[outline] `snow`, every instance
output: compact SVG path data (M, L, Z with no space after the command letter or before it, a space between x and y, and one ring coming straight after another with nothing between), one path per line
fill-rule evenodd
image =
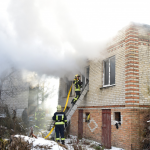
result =
M36 139L37 138L32 138L27 136L21 135L15 135L15 137L20 137L24 139L25 141L29 141L29 143L33 143L33 147L32 150L39 150L39 148L33 148L38 145L40 146L44 145L42 146L51 146L51 150L65 150L65 148L58 145L55 141L47 140L41 137L39 137ZM73 150L73 146L72 145L74 144L68 144L72 139L75 142L77 138L76 136L71 136L71 138L65 140L65 143L67 144L65 144L68 148L68 150ZM90 148L90 145L86 145L82 144L81 140L80 140L78 145L80 145L81 142L81 146L87 149L88 150L94 150L94 148ZM90 144L94 144L99 145L101 144L94 141L88 140L83 138L82 141L84 141L85 140L90 142ZM112 147L111 150L122 150L124 149L120 148ZM107 150L109 149L104 149Z
M81 141L85 141L90 143L90 145L85 145L83 144L82 143L82 147L86 149L87 150L96 150L93 148L89 148L91 147L89 146L93 144L98 145L96 146L100 145L101 145L101 144L92 140L87 140L89 139L82 138L82 140L79 140L79 144L78 144L79 146ZM70 139L66 139L65 142L66 144L65 144L68 148L68 150L73 150L73 149L72 145L68 144L67 143L69 143L72 139L72 141L76 141L77 137L78 136L72 136L71 134ZM125 149L113 147L112 146L111 150L124 150ZM111 149L103 149L105 150L109 150Z
M38 137L37 139L35 138L31 138L27 136L19 135L15 135L15 137L20 137L24 139L25 141L29 141L29 143L33 143L33 147L38 146L36 145L42 146L40 145L47 146L52 146L52 149L50 150L64 150L64 148L63 148L56 143L55 141L45 140L44 138ZM34 148L33 148L32 150L38 150Z
M6 114L0 114L0 118L6 118Z

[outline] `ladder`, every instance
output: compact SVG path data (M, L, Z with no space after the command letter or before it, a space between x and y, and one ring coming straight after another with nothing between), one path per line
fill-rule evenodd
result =
M67 118L67 123L70 123L71 118L74 113L76 110L78 106L83 99L89 89L89 82L88 79L84 87L85 88L82 88L81 94L79 98L75 104L76 105L74 105L71 107L70 108L67 112L66 114ZM49 130L51 130L45 138L47 138L51 133L51 136L54 140L55 138L55 134L54 127L55 129L54 122L55 121L52 121L49 127Z
M70 108L67 112L66 114L67 118L67 123L69 123L71 119L72 116L76 110L80 103L83 99L89 89L89 81L87 81L84 87L81 92L81 94L79 98L76 103L72 106Z

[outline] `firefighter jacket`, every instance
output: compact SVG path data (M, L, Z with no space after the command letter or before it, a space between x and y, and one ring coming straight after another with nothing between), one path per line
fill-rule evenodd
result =
M67 118L64 112L55 112L53 117L51 118L55 121L55 125L63 125L67 123Z
M80 89L82 86L82 82L80 80L74 79L73 83L75 86L75 91L80 91Z

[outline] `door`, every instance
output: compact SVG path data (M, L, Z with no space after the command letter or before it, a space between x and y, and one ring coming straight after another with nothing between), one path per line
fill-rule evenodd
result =
M102 110L102 143L104 147L110 149L111 147L111 110L109 109L104 109L106 110Z
M78 110L78 137L80 140L83 136L83 110Z

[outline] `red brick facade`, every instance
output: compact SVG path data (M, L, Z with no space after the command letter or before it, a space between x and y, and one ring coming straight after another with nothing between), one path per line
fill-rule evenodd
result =
M113 125L113 118L110 119L112 119L111 124L111 145L118 147L123 148L126 150L131 150L131 148L136 150L137 149L141 149L139 148L140 144L140 130L141 130L140 126L142 122L142 118L141 111L140 109L127 109L129 108L123 109L119 107L117 108L115 108L111 109L111 116L115 115L114 114L114 112L120 112L121 114L121 124L118 129L116 127L114 123ZM97 127L93 132L90 129L91 128L92 130L95 126L95 125L92 121L91 123L85 122L83 122L83 137L86 138L94 140L98 142L102 143L102 109L96 108L98 109L92 109L84 108L83 111L83 115L85 115L87 111L88 112L90 113L90 118L95 121L98 126ZM78 109L73 116L71 120L71 134L78 136ZM88 123L90 126L90 128L89 129Z

